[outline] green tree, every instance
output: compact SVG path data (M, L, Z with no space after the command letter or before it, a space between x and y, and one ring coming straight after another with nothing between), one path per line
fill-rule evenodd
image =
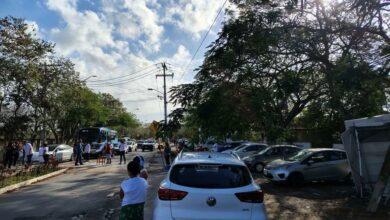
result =
M224 25L216 41L210 46L203 63L198 70L195 82L172 88L172 98L175 104L180 104L193 121L206 135L219 136L234 134L238 136L250 136L254 131L272 141L288 137L295 120L309 106L315 107L319 102L323 107L323 117L328 117L327 112L337 113L337 125L343 124L343 120L358 116L369 116L380 113L386 101L385 88L389 87L388 28L388 20L383 19L384 6L377 3L364 4L360 1L338 1L325 5L320 1L305 1L305 6L296 1L276 1L234 0L239 12L237 17L232 16ZM339 126L334 126L330 132L333 136L343 128ZM371 98L366 102L358 102L368 96ZM353 114L345 114L340 112L347 112L353 108ZM358 83L353 83L357 80L362 80Z

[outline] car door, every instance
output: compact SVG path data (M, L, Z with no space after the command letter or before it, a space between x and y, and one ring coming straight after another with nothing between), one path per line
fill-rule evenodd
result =
M61 145L59 145L55 150L56 160L59 161L63 161L64 159L64 147Z
M305 180L321 180L330 178L331 174L331 170L329 168L329 159L327 151L322 151L314 153L302 162L302 163L305 167L303 169L303 173Z
M64 145L65 150L64 151L64 155L63 159L66 160L71 159L72 154L73 152L73 148L68 145Z
M338 180L346 177L349 173L349 167L346 156L345 152L337 151L329 151L329 166L330 174L331 174L329 178L334 180Z

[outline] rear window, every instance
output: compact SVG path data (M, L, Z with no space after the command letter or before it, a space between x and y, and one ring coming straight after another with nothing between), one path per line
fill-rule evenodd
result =
M178 164L173 167L170 174L170 180L171 182L182 186L200 188L233 188L245 186L250 184L251 180L250 175L246 167L238 165L230 165L208 164Z

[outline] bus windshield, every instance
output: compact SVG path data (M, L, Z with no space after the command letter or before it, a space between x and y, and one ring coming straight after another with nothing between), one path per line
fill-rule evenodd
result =
M99 129L93 128L89 128L91 129L81 129L79 132L79 137L82 141L83 143L87 143L98 142L100 135Z

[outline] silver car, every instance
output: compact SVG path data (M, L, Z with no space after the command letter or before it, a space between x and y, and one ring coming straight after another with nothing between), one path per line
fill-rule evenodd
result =
M268 164L264 169L264 176L273 181L278 182L287 181L294 185L299 185L305 181L328 180L349 180L351 173L347 158L345 151L335 149L321 148L315 149L307 149L300 151L295 155L285 160L276 160Z

